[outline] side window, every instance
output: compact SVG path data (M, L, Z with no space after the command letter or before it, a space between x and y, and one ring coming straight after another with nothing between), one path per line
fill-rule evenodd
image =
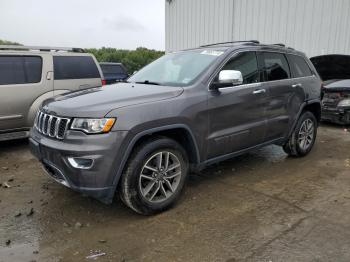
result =
M126 74L126 73L123 67L119 65L101 65L101 68L104 74Z
M26 74L27 79L27 83L37 83L41 81L42 69L42 61L41 57L34 57L36 56L28 57L30 56L22 58L24 59L24 66Z
M255 52L243 52L245 53L241 53L229 60L221 70L236 70L241 72L243 77L243 84L247 84L259 82L260 81L257 60Z
M310 68L304 58L300 56L292 55L288 55L290 61L290 65L293 77L295 78L302 77L310 76L313 74Z
M37 83L41 81L42 67L42 61L41 57L35 56L0 56L0 85L18 84Z
M91 56L53 56L54 68L54 80L75 79L100 78L100 74L94 61Z
M270 81L281 80L290 78L290 72L288 63L285 56L283 54L270 52L262 52L264 53L260 53L260 60L261 62L262 72L264 76L265 81Z

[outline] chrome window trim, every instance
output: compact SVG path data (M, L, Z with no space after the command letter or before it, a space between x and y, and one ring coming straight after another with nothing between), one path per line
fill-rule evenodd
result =
M226 58L218 68L217 66L217 68L209 79L207 86L207 90L209 91L213 91L213 89L209 89L215 77L221 70L232 57L238 54L248 52L256 52L254 53L262 52L266 52L277 53L285 55L291 54L289 55L295 55L304 58L302 55L290 53L283 52L279 51L261 50L248 49L246 50L240 50L236 52L235 51ZM219 89L230 89L240 87L246 88L253 87L252 85L258 84L257 87L261 86L266 83L272 83L284 81L300 80L308 78L315 78L317 77L314 73L313 75L294 78L292 77L285 79L269 81L253 83L240 85L235 85L227 87L221 88ZM286 58L289 67L290 67L288 59ZM257 58L257 62L258 64L258 60Z

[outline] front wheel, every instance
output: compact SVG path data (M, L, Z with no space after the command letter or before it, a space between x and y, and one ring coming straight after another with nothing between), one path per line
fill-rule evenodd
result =
M284 151L291 156L301 157L307 155L311 150L315 142L317 134L317 121L313 113L306 111L301 115L293 132L287 143L283 147Z
M146 215L154 214L165 210L171 207L179 197L185 183L188 173L188 162L185 150L174 140L167 138L160 137L146 142L136 149L128 162L127 167L121 179L120 190L120 197L125 204L138 213Z

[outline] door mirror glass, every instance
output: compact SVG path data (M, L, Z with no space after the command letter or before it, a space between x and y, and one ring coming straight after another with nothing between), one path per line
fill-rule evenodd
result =
M237 70L221 70L219 74L217 80L213 84L214 87L219 88L228 87L237 85L241 85L243 82L243 77L241 72Z

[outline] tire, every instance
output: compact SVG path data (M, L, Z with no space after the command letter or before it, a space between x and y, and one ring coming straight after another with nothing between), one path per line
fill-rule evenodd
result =
M147 141L136 148L129 159L126 167L120 181L119 192L121 200L129 207L140 214L147 215L155 214L166 210L173 206L180 196L188 176L188 158L184 149L174 140L164 137L158 137Z
M309 111L305 111L299 118L295 128L288 141L283 147L284 150L289 156L300 157L306 156L311 150L315 142L317 134L317 126L318 124L314 114ZM307 139L304 145L304 141L302 138L304 133ZM311 134L310 129L310 125L312 125L313 131Z

